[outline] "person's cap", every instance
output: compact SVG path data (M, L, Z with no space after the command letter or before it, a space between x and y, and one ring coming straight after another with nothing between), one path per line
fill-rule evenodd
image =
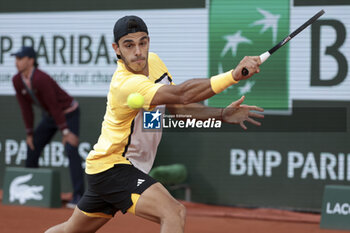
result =
M23 46L20 50L15 53L13 53L10 55L22 58L23 57L36 58L36 54L33 48L34 47Z
M119 39L124 36L130 33L140 32L144 32L148 34L148 30L146 25L144 21L139 17L135 16L125 16L121 18L115 23L115 25L113 31L114 35L114 39L117 44L119 40Z

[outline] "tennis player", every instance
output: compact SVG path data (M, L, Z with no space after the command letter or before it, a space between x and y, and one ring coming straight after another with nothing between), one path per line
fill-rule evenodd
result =
M178 85L174 85L170 73L160 58L154 53L149 52L150 40L147 27L143 20L136 16L125 16L117 21L114 27L114 40L113 47L118 58L118 65L111 82L108 97L107 107L100 136L97 143L89 154L86 161L86 169L88 184L88 189L81 199L69 220L51 228L46 232L95 232L112 218L119 210L123 213L129 212L137 216L159 223L162 233L180 233L184 231L185 219L185 207L171 196L167 190L159 183L147 175L153 164L161 135L161 131L147 132L142 132L142 110L131 109L127 105L127 96L132 93L140 93L145 98L143 110L162 111L165 105L173 113L189 114L199 119L216 118L228 123L239 124L246 130L245 121L249 122L255 125L261 124L253 118L263 118L262 114L255 111L264 111L260 107L243 105L244 96L223 109L210 108L197 103L209 98L241 80L249 78L255 73L259 72L260 57L245 57L234 70L206 79L193 79ZM249 71L249 76L242 76L241 71L245 66Z

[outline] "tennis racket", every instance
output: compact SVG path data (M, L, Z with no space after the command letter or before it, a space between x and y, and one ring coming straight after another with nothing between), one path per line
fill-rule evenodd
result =
M311 18L298 28L286 37L276 45L274 47L260 55L261 64L267 60L271 55L284 45L290 40L297 35L307 27L313 23L321 16L326 12L323 10L321 10ZM243 68L242 70L242 74L243 76L247 76L249 74L249 70L247 68Z

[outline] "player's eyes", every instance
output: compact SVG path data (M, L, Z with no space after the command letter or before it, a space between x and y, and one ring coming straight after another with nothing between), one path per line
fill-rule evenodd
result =
M144 46L147 45L147 41L142 41L144 42L140 42L140 46Z

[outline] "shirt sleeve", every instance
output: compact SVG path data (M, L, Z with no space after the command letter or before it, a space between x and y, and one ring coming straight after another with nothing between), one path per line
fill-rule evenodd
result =
M32 105L32 103L25 98L21 92L21 88L18 82L18 76L17 78L13 78L13 85L16 92L16 97L18 102L20 106L21 111L23 120L25 125L27 135L32 135L33 133L34 119L34 115Z
M176 85L173 80L172 75L168 72L170 71L167 72L169 77L171 81L170 80L171 84L170 82L171 85Z
M162 69L164 70L162 71L167 73L170 84L171 85L176 85L173 81L172 75L170 73L168 69L164 63L160 58L158 55L153 53L153 57L161 68Z
M155 83L149 80L146 76L140 75L136 75L127 79L121 87L121 93L124 97L122 99L126 102L128 96L133 93L137 93L141 94L144 98L144 103L143 108L148 111L151 107L150 105L152 101L154 96L159 88L163 86L164 84Z

